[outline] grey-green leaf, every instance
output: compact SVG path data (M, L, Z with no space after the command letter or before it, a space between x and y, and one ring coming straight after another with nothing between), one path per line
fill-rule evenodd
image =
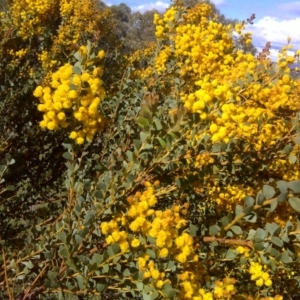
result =
M292 208L296 211L300 213L300 199L296 197L291 197L293 198L289 198L288 202L289 202Z

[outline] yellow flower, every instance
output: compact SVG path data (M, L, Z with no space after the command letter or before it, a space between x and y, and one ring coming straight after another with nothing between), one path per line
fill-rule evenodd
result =
M140 243L140 240L135 238L135 240L134 238L131 242L131 246L135 248L138 247L139 247Z
M79 146L80 145L84 143L84 139L82 137L78 137L77 139L76 137L76 142Z
M81 75L81 79L84 83L85 82L89 81L90 77L90 74L88 73L84 73Z
M151 272L151 277L154 279L158 279L160 274L160 273L157 269L153 269Z
M36 97L41 97L43 94L43 90L42 86L38 86L34 91L33 95Z
M99 51L97 56L101 59L104 58L105 54L104 50L101 50Z

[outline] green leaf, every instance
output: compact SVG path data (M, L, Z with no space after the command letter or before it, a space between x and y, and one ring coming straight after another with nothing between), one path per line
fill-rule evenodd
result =
M298 212L300 213L300 199L296 197L291 197L293 198L289 198L288 201L293 209Z
M67 236L65 232L59 232L57 235L60 240L64 243L66 243L66 238Z
M68 160L72 160L73 158L70 152L65 152L63 155L64 158Z
M254 243L254 245L253 245L255 249L255 250L260 251L264 250L265 248L263 244L261 243Z
M196 226L191 223L190 224L189 228L191 236L196 236L198 231L198 226Z
M141 282L136 282L137 289L140 291L142 291L144 286L145 285Z
M292 258L291 258L286 250L282 253L281 260L281 262L286 264L289 263L293 262Z
M273 244L279 247L282 247L283 246L283 242L282 241L279 237L274 236L270 238L272 239L271 240Z
M216 152L220 152L221 150L221 145L219 144L214 144L211 151L215 153Z
M144 127L149 126L149 122L148 119L145 118L141 116L137 119L138 125L142 128L146 128Z
M96 286L96 290L101 293L102 292L105 290L106 286L103 284L97 284Z
M136 139L133 140L133 141L135 149L135 153L136 152L140 149L141 145L141 141Z
M259 193L256 198L256 202L258 205L262 205L265 199L265 196L263 194Z
M240 205L236 205L235 211L235 215L238 216L242 214L243 212L243 207Z
M273 222L271 223L267 223L266 225L266 229L270 234L270 235L274 236L273 235L277 236L280 232L280 230L281 230L279 225Z
M109 269L109 264L106 264L102 266L102 274L104 274L108 273Z
M224 227L228 225L229 224L229 220L228 216L224 216L221 220L222 226L224 226Z
M245 202L244 203L246 204L244 204L246 207L253 206L255 202L255 199L253 197L247 196L245 198Z
M295 164L297 161L297 157L294 155L290 155L289 157L289 161L291 164Z
M270 205L270 210L268 211L272 212L276 209L278 204L278 200L276 199L272 201Z
M9 161L9 165L11 165L15 163L15 161L16 160L12 159Z
M121 252L121 251L120 247L118 243L115 243L111 245L112 249L115 255L116 254L117 254Z
M154 126L156 130L156 131L160 131L162 129L162 125L160 121L157 119L155 119L154 122Z
M128 268L123 271L123 276L125 277L127 277L131 276L131 273L129 269Z
M81 75L81 68L77 66L74 66L73 69L73 73L79 75Z
M268 185L264 185L263 188L263 195L264 195L266 199L271 199L275 194L276 193L274 188L273 187Z
M300 146L300 135L298 135L293 139L295 143L299 146Z
M286 181L280 180L281 181L277 181L277 186L279 189L281 193L286 193L288 189L288 183Z
M220 230L220 227L216 225L211 226L209 228L209 232L211 236L214 236L218 234Z
M288 186L292 191L296 193L300 193L300 180L296 180L294 181L288 182Z
M231 230L237 235L241 235L243 233L243 229L242 231L241 227L235 225L231 227Z
M270 256L275 257L276 257L281 253L276 250L277 249L272 248L270 251Z
M236 253L231 249L227 249L229 250L226 252L226 254L225 258L228 260L232 260L236 257Z
M167 299L171 299L175 296L176 290L174 289L173 288L168 282L166 282L163 287L162 290L162 291L167 297Z
M151 299L151 294L147 294L147 293L143 291L142 296L143 296L143 300L151 300L152 298Z
M260 242L264 241L264 240L266 237L267 236L266 231L260 228L259 227L256 231L254 238L255 243L256 242Z
M129 151L127 151L126 154L129 162L131 162L135 159L134 158L133 152Z
M149 255L152 259L156 259L156 253L153 249L149 249L149 247L146 251L146 254Z
M74 58L75 56L76 60L81 61L82 59L81 55L80 54L78 50L75 54L74 52Z
M162 138L158 137L155 138L159 141L161 147L164 149L166 148L166 143Z
M277 198L278 202L281 203L285 202L287 198L288 194L288 192L283 192L285 193L281 193Z
M157 290L154 290L151 295L151 300L154 300L159 297L159 294Z
M103 260L103 255L102 255L98 253L94 253L91 260L91 264L97 263L95 264L101 264Z
M145 132L140 132L140 139L143 144L148 137L148 134L144 133Z
M81 275L77 275L79 276L76 276L76 279L80 290L84 290L84 279Z
M244 207L243 212L247 215L248 215L252 212L253 208L253 206L249 206L245 208Z

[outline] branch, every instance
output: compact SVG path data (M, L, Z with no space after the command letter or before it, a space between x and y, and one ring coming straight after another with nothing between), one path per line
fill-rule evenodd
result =
M216 241L221 244L230 245L239 245L251 248L252 250L253 248L253 243L250 239L249 241L237 239L228 239L224 238L208 237L204 237L203 240L203 242L214 242Z
M249 214L243 213L235 217L235 219L230 223L226 226L224 228L225 231L228 231L232 226L243 218L247 215ZM262 207L268 205L270 205L273 201L277 199L277 197L275 198L273 198L266 201L261 205L256 205L253 207L253 211L257 210Z

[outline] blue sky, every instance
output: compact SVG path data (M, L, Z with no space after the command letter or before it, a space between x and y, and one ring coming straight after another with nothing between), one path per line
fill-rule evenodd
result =
M253 43L260 51L269 40L272 44L271 56L275 58L279 49L285 44L288 36L292 38L291 44L293 44L295 50L300 48L300 1L286 0L252 0L248 1L236 0L211 0L226 17L235 19L244 20L251 16L252 13L255 13L256 17L254 24L247 27L247 31L253 32ZM169 0L162 0L158 1L154 0L105 0L103 1L110 5L125 3L135 11L136 10L143 12L150 9L156 9L163 12L172 2Z

